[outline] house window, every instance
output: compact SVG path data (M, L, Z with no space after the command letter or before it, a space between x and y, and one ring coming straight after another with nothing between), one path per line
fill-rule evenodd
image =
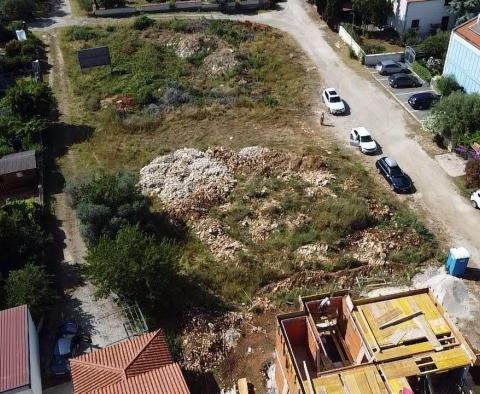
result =
M418 29L419 27L419 19L416 19L412 20L411 24L411 28L414 29Z

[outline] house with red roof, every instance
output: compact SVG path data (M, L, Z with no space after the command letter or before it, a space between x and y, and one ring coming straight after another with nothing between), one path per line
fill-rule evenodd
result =
M70 360L71 374L74 394L186 394L190 393L178 363L174 362L167 345L164 333L159 330L86 354Z
M0 311L0 393L5 394L42 394L39 351L37 330L26 305L16 307Z

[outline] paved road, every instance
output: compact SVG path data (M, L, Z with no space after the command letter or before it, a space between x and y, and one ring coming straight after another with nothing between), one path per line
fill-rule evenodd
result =
M472 253L472 265L480 268L480 238L478 234L480 219L480 212L473 210L468 201L458 194L451 180L434 158L430 157L415 140L408 125L407 114L395 100L371 78L366 78L352 71L341 59L339 55L327 42L324 33L318 23L309 16L305 8L307 6L303 0L289 0L280 4L281 10L262 13L252 16L227 16L218 14L203 15L212 18L227 17L264 23L288 33L295 39L317 67L326 85L336 87L343 96L351 108L351 115L334 119L335 128L329 128L338 138L341 144L348 145L348 129L360 125L368 128L381 145L385 154L393 156L412 178L418 192L411 199L424 211L431 223L440 227L450 240L450 246L463 245ZM94 23L99 21L91 18L74 18L67 14L38 22L37 26L47 29L66 25ZM366 165L373 170L374 158L364 158ZM200 14L180 14L184 16L203 16Z

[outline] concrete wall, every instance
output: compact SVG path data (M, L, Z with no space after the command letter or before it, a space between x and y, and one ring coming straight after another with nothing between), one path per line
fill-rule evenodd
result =
M343 27L344 26L340 26L339 29L339 35L342 40L352 49L358 58L360 58L364 52L363 51L362 49L350 35Z
M375 54L365 55L364 60L364 64L368 66L372 66L377 64L379 62L384 60L403 61L404 59L404 52L393 52L389 53L385 53Z
M419 21L419 25L418 30L420 34L425 35L429 34L432 29L432 25L440 25L443 17L449 16L448 30L450 30L454 27L456 16L450 12L448 6L445 6L445 0L428 0L411 2L407 3L407 0L395 0L393 6L394 16L390 18L389 24L399 33L402 34L412 28L412 21L418 19Z
M443 72L444 75L450 75L454 76L458 83L464 88L467 93L480 93L480 50L476 47L465 40L457 34L453 33L450 38L450 40L447 55Z
M38 336L37 331L29 312L28 313L28 324L29 346L29 356L30 378L30 389L32 394L41 394L42 392L41 378L40 365L40 358L39 351Z

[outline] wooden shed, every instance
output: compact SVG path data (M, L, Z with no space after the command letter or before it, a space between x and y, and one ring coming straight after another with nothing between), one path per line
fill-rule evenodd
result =
M6 155L0 158L0 199L17 196L36 196L39 191L39 167L36 152L33 150Z

